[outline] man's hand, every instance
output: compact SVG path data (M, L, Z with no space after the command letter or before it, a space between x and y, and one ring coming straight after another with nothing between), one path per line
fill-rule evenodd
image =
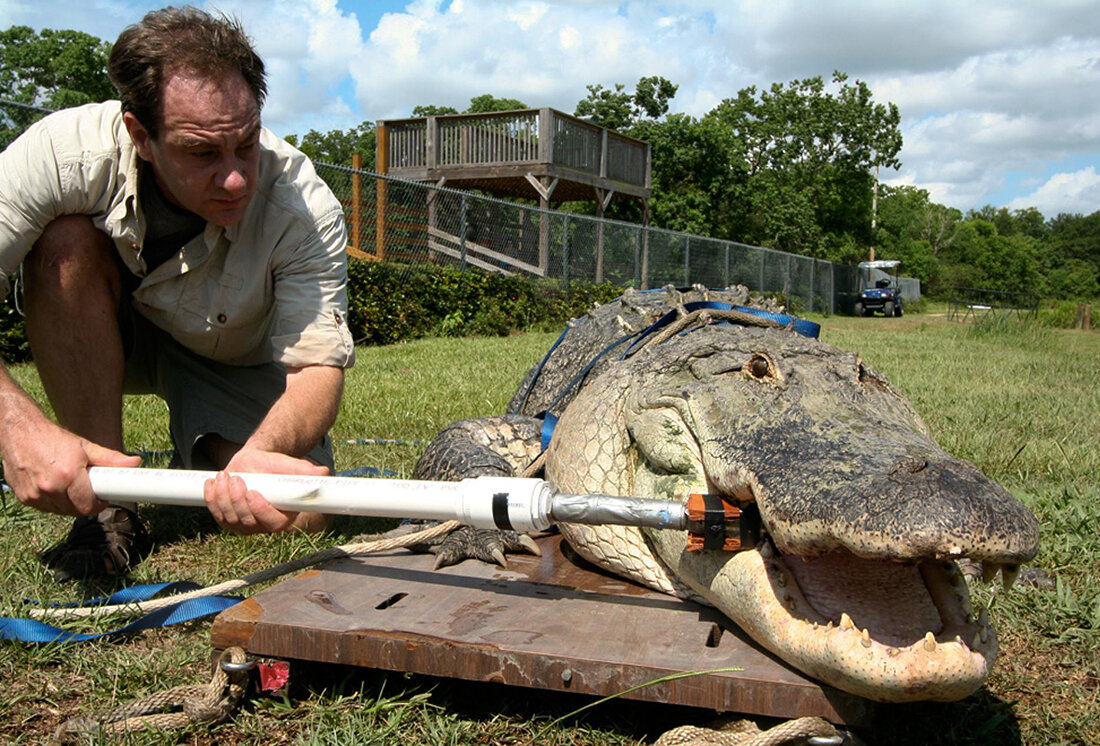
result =
M36 422L25 422L22 431L4 444L3 467L5 480L21 503L46 512L70 515L95 515L108 505L94 494L88 476L88 466L138 467L141 462L140 456L129 456L79 437L44 418Z
M284 531L291 527L298 516L297 512L284 512L275 508L257 491L248 489L246 485L247 477L235 476L236 473L261 473L324 476L329 474L328 468L316 465L307 460L295 458L284 454L252 449L245 446L231 459L225 470L219 471L215 478L207 480L204 486L204 499L214 519L223 529L241 534L270 533Z

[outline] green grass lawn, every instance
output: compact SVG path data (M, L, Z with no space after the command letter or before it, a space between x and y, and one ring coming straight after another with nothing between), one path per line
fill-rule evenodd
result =
M1056 577L1055 590L971 588L976 602L988 606L1001 640L1001 654L988 687L959 704L892 706L882 727L861 734L868 744L1096 744L1100 729L1100 335L1013 324L978 329L931 315L911 315L898 319L821 317L824 341L857 352L911 398L943 446L1000 481L1037 513L1042 527L1042 548L1034 563ZM708 712L611 702L548 728L549 722L589 702L581 698L327 666L298 666L288 696L252 698L231 723L174 734L133 735L123 741L140 745L180 741L198 744L504 743L629 744L651 742L662 730L687 722L705 722ZM523 374L545 351L557 335L532 333L505 338L439 339L359 350L334 434L338 470L367 465L408 477L425 440L455 419L502 412ZM0 643L0 743L39 744L66 718L102 710L176 685L206 683L209 664L209 620L120 639L68 646ZM142 509L159 547L127 583L187 579L206 584L240 576L386 526L366 519L344 520L334 532L321 537L223 535L198 511L150 506ZM68 601L114 589L112 585L58 585L39 567L34 555L64 535L69 521L24 509L9 496L0 508L0 616L24 616L20 598ZM136 396L125 403L129 450L160 451L169 447L165 407L154 399ZM13 370L28 389L39 391L33 366ZM402 440L391 444L344 443L360 439ZM116 617L91 628L108 629L121 623Z

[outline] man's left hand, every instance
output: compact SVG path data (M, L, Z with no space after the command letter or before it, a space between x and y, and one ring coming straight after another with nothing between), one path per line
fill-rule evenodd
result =
M214 519L223 529L240 534L275 533L291 528L299 514L295 512L286 512L276 509L258 492L247 488L246 479L236 474L261 473L324 476L329 474L328 468L314 464L309 461L278 453L246 448L241 449L215 477L206 481L204 487L204 499Z

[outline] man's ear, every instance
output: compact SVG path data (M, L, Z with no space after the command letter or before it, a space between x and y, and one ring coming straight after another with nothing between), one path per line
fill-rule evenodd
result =
M153 160L152 151L152 138L147 130L132 112L126 111L123 114L124 124L137 151L140 158L145 161L150 162Z

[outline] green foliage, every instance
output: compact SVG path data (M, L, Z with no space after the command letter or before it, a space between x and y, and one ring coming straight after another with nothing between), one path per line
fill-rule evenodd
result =
M606 283L599 285L575 283L567 294L559 283L445 267L351 260L349 267L349 324L358 343L385 344L429 336L502 336L521 330L562 324L570 318L582 314L596 303L608 302L622 291Z
M442 116L462 113L469 114L486 113L500 111L507 111L531 108L525 103L515 98L499 98L487 93L471 98L470 105L465 111L461 112L451 106L423 105L415 106L412 110L411 117L417 117Z
M115 92L106 75L106 62L112 45L80 31L43 29L39 33L27 26L13 26L0 32L0 98L50 109L58 109L111 99ZM32 110L0 107L0 149L4 148L42 114Z
M374 123L364 122L356 127L346 130L332 130L326 133L311 130L299 140L296 135L289 135L285 139L315 161L351 167L354 154L359 153L362 158L362 168L366 170L374 170L376 157L376 135Z
M12 294L0 304L0 360L7 362L24 362L30 359L30 348L26 337L24 319L15 306Z
M640 78L633 93L627 93L623 84L617 82L611 90L597 84L587 86L588 96L577 104L574 115L613 130L626 132L646 117L654 120L668 113L670 99L674 97L678 87L663 77L652 76Z
M828 86L820 76L772 86L763 92L752 86L723 101L705 116L725 134L726 146L717 156L737 165L747 174L747 188L740 193L745 202L742 212L729 227L738 240L814 256L822 256L827 234L850 235L863 245L870 243L872 170L880 166L898 167L897 155L901 147L900 116L894 104L875 104L868 86L862 81L849 82L845 74L836 72Z

